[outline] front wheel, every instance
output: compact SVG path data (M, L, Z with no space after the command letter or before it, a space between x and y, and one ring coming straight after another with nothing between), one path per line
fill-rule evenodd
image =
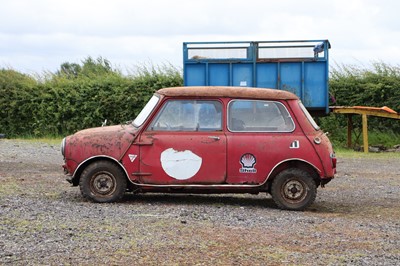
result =
M303 210L309 206L313 203L316 197L316 184L311 175L307 172L303 170L295 168L290 168L279 173L272 182L271 191L272 199L280 209L294 210L298 211Z
M97 161L87 166L82 173L79 184L80 186L81 194L86 198L94 202L105 203L113 202L117 201L122 198L126 190L127 184L124 174L120 168L115 164L111 162L107 161Z

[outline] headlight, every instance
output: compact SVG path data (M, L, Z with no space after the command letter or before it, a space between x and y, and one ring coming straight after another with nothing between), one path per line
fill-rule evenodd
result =
M64 138L63 139L61 143L61 153L65 158L65 151L66 141L66 137Z

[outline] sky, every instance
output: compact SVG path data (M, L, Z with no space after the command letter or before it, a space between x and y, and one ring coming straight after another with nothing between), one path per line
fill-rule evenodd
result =
M110 61L113 66L125 72L133 72L137 66L170 64L178 68L182 68L182 43L196 41L263 41L286 40L314 40L327 39L331 42L330 59L331 65L349 64L367 66L374 62L384 62L396 66L400 66L400 0L336 0L325 1L274 0L252 1L224 0L147 0L143 1L123 0L0 0L0 68L8 68L29 74L57 71L63 62L80 63L89 56L96 58L101 57Z

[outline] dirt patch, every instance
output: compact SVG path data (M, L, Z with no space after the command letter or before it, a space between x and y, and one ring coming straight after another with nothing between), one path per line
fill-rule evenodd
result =
M1 139L0 144L0 264L12 265L63 264L108 264L163 265L322 265L398 265L400 260L400 162L398 158L338 158L338 177L323 189L319 188L316 202L305 212L282 211L275 207L271 198L265 195L180 195L162 194L126 195L121 203L109 204L96 204L85 201L81 196L78 188L69 186L61 169L62 160L58 147L39 143L19 142Z

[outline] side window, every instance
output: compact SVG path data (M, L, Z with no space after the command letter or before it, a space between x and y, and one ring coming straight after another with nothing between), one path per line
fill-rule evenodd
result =
M228 128L230 131L243 132L292 132L295 128L293 120L285 106L282 103L273 101L251 100L232 100L228 106Z
M152 131L218 131L222 130L222 107L221 103L217 101L195 100L169 100L164 105L147 130Z

